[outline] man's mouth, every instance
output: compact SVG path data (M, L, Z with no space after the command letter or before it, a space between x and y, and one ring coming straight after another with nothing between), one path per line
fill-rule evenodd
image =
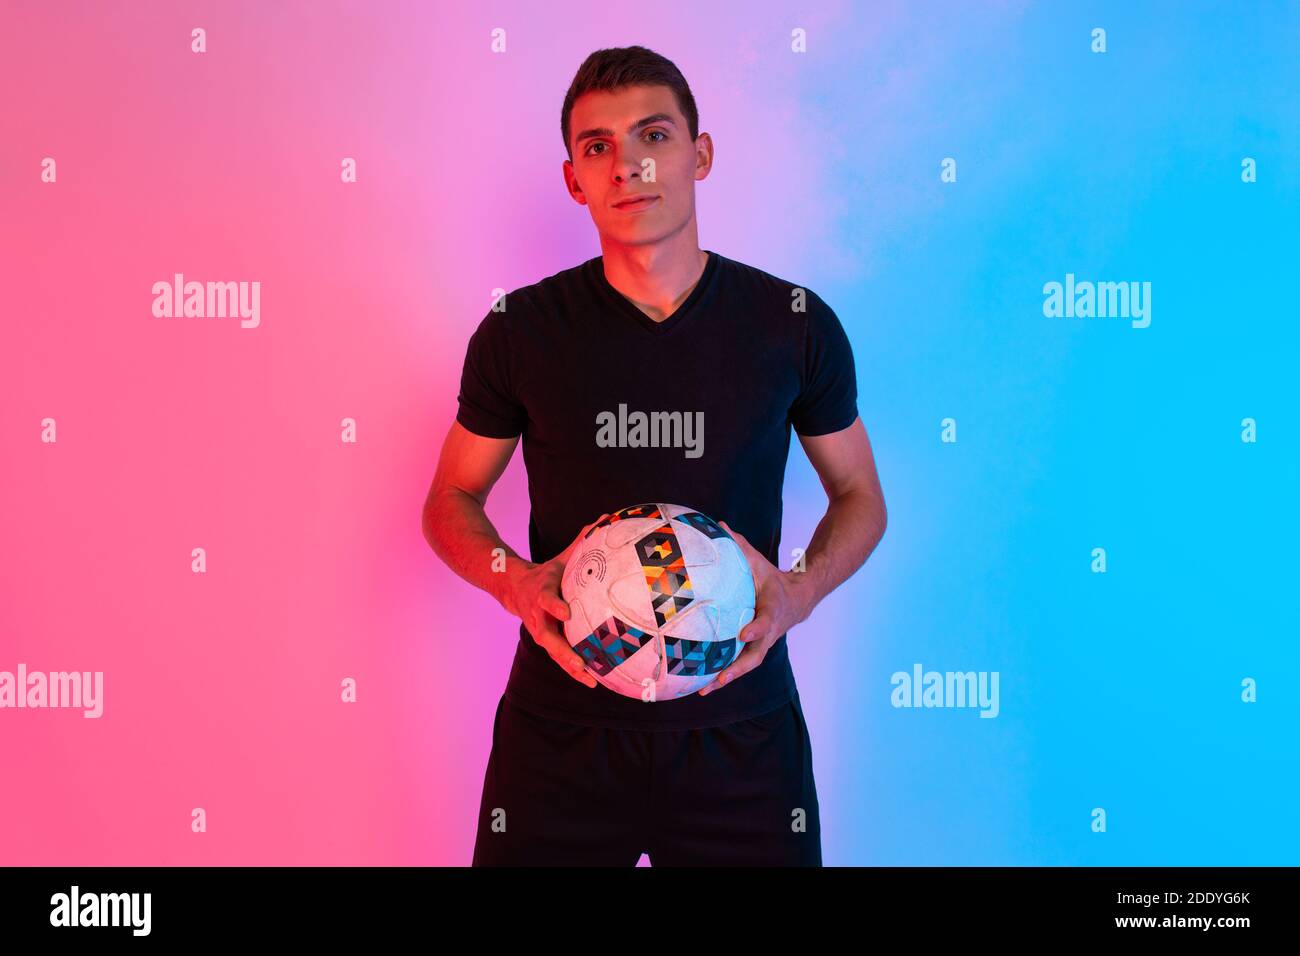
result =
M614 208L622 210L634 211L647 208L657 202L659 198L657 195L632 197L616 203Z

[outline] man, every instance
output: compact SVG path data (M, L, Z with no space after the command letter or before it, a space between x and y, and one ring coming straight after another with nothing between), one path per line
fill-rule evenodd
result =
M562 107L565 183L574 201L589 207L603 255L508 294L480 323L467 348L456 420L447 436L423 512L423 531L436 553L463 579L487 591L521 621L519 646L496 716L473 857L474 865L634 865L644 851L653 865L821 865L820 825L809 738L787 652L785 634L865 561L884 533L886 514L869 441L857 414L855 369L849 342L835 314L815 293L698 246L693 185L711 170L714 150L685 79L670 61L641 46L595 51L579 68ZM620 695L597 682L563 635L569 611L558 590L564 563L587 529L612 512L647 502L683 504L718 520L743 548L755 577L756 617L742 630L740 656L697 695L650 702ZM829 504L798 568L778 570L783 480L792 425L823 484ZM500 540L483 505L521 437L530 493L529 561ZM597 441L598 422L622 406L633 412L676 411L705 425L690 449Z

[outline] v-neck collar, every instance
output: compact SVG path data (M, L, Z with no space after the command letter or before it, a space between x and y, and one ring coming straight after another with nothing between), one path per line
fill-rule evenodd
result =
M669 332L695 311L699 302L712 286L718 270L720 255L710 250L704 250L708 256L704 270L688 297L671 314L661 321L654 321L625 296L609 283L603 269L603 257L596 257L590 261L592 275L595 283L605 297L615 309L638 324L641 328L654 335L661 335Z

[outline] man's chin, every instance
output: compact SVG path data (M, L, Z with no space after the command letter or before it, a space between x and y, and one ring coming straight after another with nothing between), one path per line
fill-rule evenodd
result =
M613 240L625 245L646 245L658 243L668 239L676 233L677 229L668 227L661 223L654 223L646 221L634 224L622 223L618 224L606 235Z

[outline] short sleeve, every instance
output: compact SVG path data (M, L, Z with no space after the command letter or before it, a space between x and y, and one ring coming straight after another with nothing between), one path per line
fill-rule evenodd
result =
M810 292L807 298L808 307L803 353L801 390L789 411L792 427L800 436L815 436L837 432L851 425L858 418L856 371L850 342L835 312L818 297Z
M483 437L496 438L512 438L521 434L527 419L526 412L516 397L510 375L511 358L505 312L489 311L469 340L466 351L458 396L457 421L468 430Z

